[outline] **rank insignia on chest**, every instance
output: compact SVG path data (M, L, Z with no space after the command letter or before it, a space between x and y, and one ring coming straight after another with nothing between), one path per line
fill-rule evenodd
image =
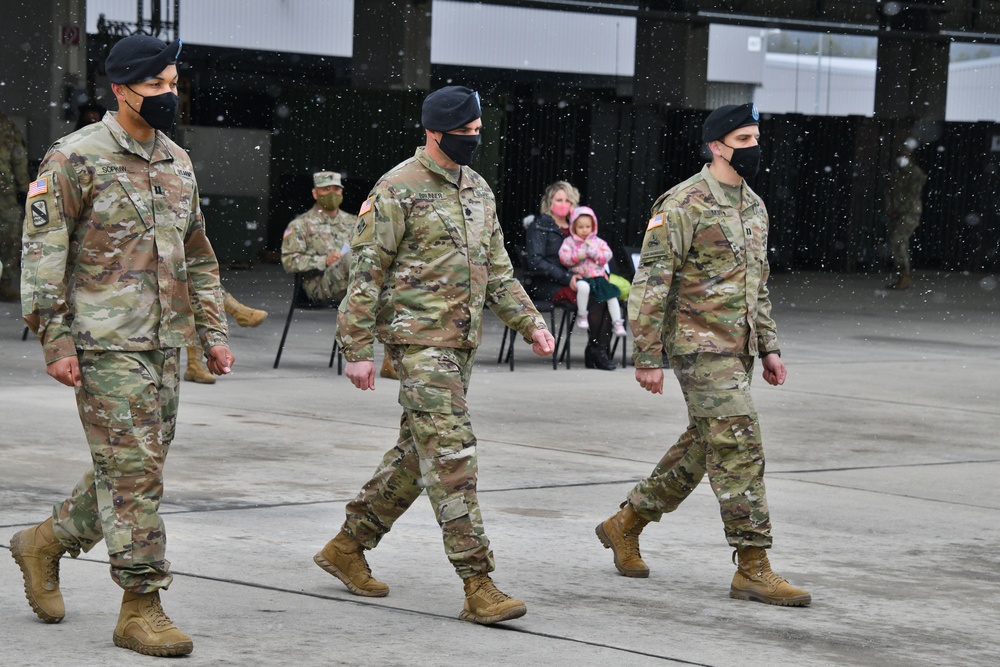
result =
M748 226L744 226L745 236L749 238L753 236L753 232L752 227Z
M646 232L647 231L663 225L664 221L662 212L649 219Z

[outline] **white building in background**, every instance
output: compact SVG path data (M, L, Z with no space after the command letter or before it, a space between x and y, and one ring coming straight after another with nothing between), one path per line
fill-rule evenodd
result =
M801 113L811 115L843 116L850 115L872 116L874 111L876 60L868 59L774 53L767 53L765 58L761 84L754 93L754 100L763 113Z
M534 9L443 0L432 0L431 64L584 74L630 78L634 76L636 19L590 13ZM710 29L708 71L711 104L752 98L763 112L873 116L876 67L875 59L767 53L767 29L714 25ZM186 43L202 45L350 58L353 51L353 0L202 0L180 3L180 34ZM1000 121L1000 57L954 62L949 69L946 121ZM136 4L120 0L87 0L87 32L96 33L99 14L116 21L135 21Z
M1000 121L1000 57L954 62L949 66L949 78L948 82L946 120L953 121Z

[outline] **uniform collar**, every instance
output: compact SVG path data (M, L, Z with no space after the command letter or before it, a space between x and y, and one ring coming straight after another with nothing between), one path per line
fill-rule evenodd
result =
M426 153L425 149L421 146L416 149L415 158L424 166L429 170L439 175L447 181L461 188L460 182L456 182L454 177L450 172L439 165ZM468 167L460 166L460 181L467 183L469 179L467 172Z
M735 208L739 208L740 202L733 203L727 190L712 174L710 170L710 164L705 164L701 171L701 175L706 182L713 197L720 205L729 206ZM745 193L744 189L749 190L744 180L740 186L741 200Z
M331 221L335 220L339 215L342 209L338 209L336 214L331 214L320 206L319 206L318 202L314 204L313 209L320 213L324 219Z
M130 135L125 131L117 120L117 112L108 111L102 119L117 143L126 150L144 159L147 157L144 148ZM156 140L150 162L156 162L175 159L167 143L166 135L154 129Z

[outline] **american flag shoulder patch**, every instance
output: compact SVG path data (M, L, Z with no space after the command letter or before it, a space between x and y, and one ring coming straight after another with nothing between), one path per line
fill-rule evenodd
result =
M283 236L283 238L286 238L294 232L293 228L290 226L284 231Z
M647 231L663 225L664 221L663 214L659 213L651 218L648 222Z
M27 196L29 198L48 193L48 176L44 176L30 183Z
M368 212L372 209L374 197L370 197L364 201L360 208L358 215L360 217Z

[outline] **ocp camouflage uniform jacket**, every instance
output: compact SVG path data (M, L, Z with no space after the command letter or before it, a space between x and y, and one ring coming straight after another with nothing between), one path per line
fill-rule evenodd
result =
M43 345L46 364L76 354L77 349L135 351L183 347L196 343L196 332L205 350L215 345L227 345L227 330L216 256L206 236L196 181L188 154L158 130L152 157L120 126L113 111L102 120L58 140L46 154L27 204L23 240L22 311L25 322L37 333Z
M891 175L885 202L886 215L893 218L909 215L919 216L922 212L922 191L927 179L925 172L917 165L911 162L905 166L896 166Z
M326 256L333 251L341 252L345 244L349 244L357 226L357 217L340 210L332 217L317 204L308 211L298 216L290 222L284 234L281 259L284 270L290 273L303 273L305 281L318 279L318 274L326 269Z
M664 345L668 356L708 352L734 357L779 350L766 283L769 273L767 249L768 217L762 201L744 182L741 197L734 188L731 195L710 173L708 164L698 174L661 195L652 208L642 248L640 262L629 297L628 312L634 335L634 358L637 368L661 368Z
M16 195L26 193L28 186L27 155L25 148L23 136L18 128L4 114L0 113L0 205L6 206L10 202L15 202L13 207L20 208L16 203Z
M469 167L462 167L459 182L418 147L415 156L390 170L376 185L359 211L359 222L352 243L351 283L339 313L337 335L348 361L373 359L373 335L384 343L475 349L480 343L484 304L529 342L535 330L545 328L544 321L513 274L496 211L494 195L484 179Z

